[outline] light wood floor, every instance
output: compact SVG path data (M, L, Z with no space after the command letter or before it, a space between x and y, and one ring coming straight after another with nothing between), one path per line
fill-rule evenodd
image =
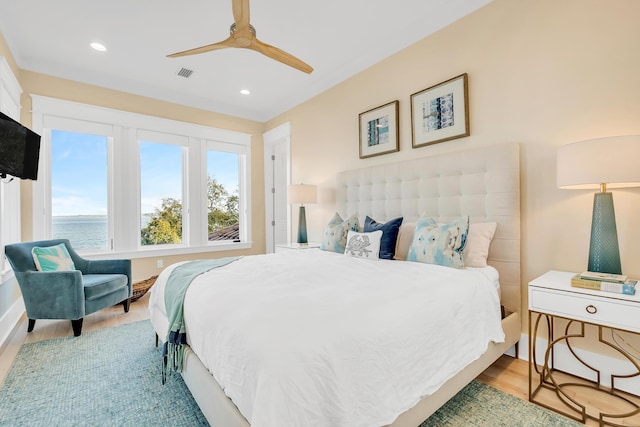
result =
M4 347L0 349L0 386L4 381L10 368L22 344L72 335L71 325L69 321L48 320L37 320L33 333L27 333L27 319L23 318ZM477 379L507 393L524 400L528 400L528 365L525 361L507 356L503 356L491 366L484 371ZM120 325L149 318L147 306L149 293L131 304L129 313L124 313L121 304L98 312L86 317L84 321L83 332ZM620 425L640 426L639 418ZM555 400L554 395L544 401L549 404L554 404ZM588 421L586 426L598 426L596 421ZM599 395L593 398L598 399ZM613 406L615 411L615 402Z

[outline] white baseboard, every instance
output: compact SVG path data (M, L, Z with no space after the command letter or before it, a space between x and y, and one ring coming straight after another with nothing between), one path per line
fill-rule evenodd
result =
M16 326L20 320L25 311L24 301L22 297L19 297L18 299L0 319L0 349L2 349Z
M618 375L634 373L635 369L631 363L625 359L620 359L573 347L574 351L583 359L595 368L600 370L601 384L606 387L611 387L610 377L614 373ZM554 356L555 368L575 375L595 381L596 377L594 372L575 359L565 344L556 344L554 350L555 354ZM640 376L628 379L616 378L615 383L617 389L623 390L636 395L640 395ZM528 362L529 356L529 338L527 334L522 334L519 343L519 358ZM547 346L547 340L538 338L536 341L536 361L541 366L544 362L545 353Z

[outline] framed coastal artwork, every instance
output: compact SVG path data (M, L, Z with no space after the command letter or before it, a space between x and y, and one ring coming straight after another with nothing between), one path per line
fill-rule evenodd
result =
M416 148L463 137L470 136L468 106L468 77L466 73L425 89L411 95L412 148Z
M399 118L399 101L396 100L389 103L359 114L359 132L360 140L359 155L361 159L370 157L399 151L399 130L398 126Z

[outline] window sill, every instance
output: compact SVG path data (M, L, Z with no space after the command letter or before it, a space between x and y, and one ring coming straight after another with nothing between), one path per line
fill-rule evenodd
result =
M184 247L161 247L140 249L135 251L93 252L79 252L81 256L90 259L131 259L178 255L212 252L232 251L252 248L252 242L243 242L241 243L226 243L202 246Z

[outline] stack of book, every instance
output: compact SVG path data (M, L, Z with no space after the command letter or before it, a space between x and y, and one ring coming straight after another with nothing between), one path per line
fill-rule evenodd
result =
M635 295L637 280L630 280L624 275L585 271L581 274L575 275L571 280L571 286L588 289L631 295Z

